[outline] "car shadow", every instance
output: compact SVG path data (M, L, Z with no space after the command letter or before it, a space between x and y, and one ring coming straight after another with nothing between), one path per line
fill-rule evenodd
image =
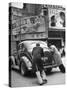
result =
M16 72L16 73L21 75L20 70L13 68L12 67L12 71Z
M35 73L29 72L30 73L26 73L28 74L22 77L31 78L36 78L36 77ZM62 73L59 71L52 71L45 74L48 76L50 76L55 74ZM21 76L22 76L19 70L13 68L12 70Z
M34 73L30 72L29 72L24 76L22 77L25 77L28 78L26 77L31 78L35 78L36 76ZM12 67L12 71L13 71L20 75L21 76L22 76L20 70L13 68Z
M50 72L45 74L48 76L60 73L60 71L52 71Z

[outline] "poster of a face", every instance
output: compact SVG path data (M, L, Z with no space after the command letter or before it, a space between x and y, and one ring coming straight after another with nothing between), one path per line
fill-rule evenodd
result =
M62 9L50 8L48 12L49 12L49 28L64 29L65 27L65 10Z

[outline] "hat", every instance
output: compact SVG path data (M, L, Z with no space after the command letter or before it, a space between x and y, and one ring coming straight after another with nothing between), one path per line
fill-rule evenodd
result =
M39 42L38 44L37 42L36 46L40 46Z

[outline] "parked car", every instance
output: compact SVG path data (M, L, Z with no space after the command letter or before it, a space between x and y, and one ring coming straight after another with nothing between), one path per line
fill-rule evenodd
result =
M44 52L44 57L43 62L44 68L46 72L51 72L52 68L60 66L58 65L60 64L56 63L56 60L54 60L53 55L53 53L47 45L47 42L46 41L36 40L27 40L20 42L18 45L18 51L13 54L15 55L11 56L13 58L11 59L10 59L12 63L11 64L11 68L15 68L19 69L22 75L26 75L29 71L30 72L34 73L32 72L36 73L33 71L32 64L32 51L33 49L36 45L36 43L39 43L42 48L43 48Z

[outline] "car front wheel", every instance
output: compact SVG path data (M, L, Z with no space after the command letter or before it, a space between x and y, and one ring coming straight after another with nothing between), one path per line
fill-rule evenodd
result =
M23 76L27 75L27 68L24 62L22 61L20 65L20 71Z

